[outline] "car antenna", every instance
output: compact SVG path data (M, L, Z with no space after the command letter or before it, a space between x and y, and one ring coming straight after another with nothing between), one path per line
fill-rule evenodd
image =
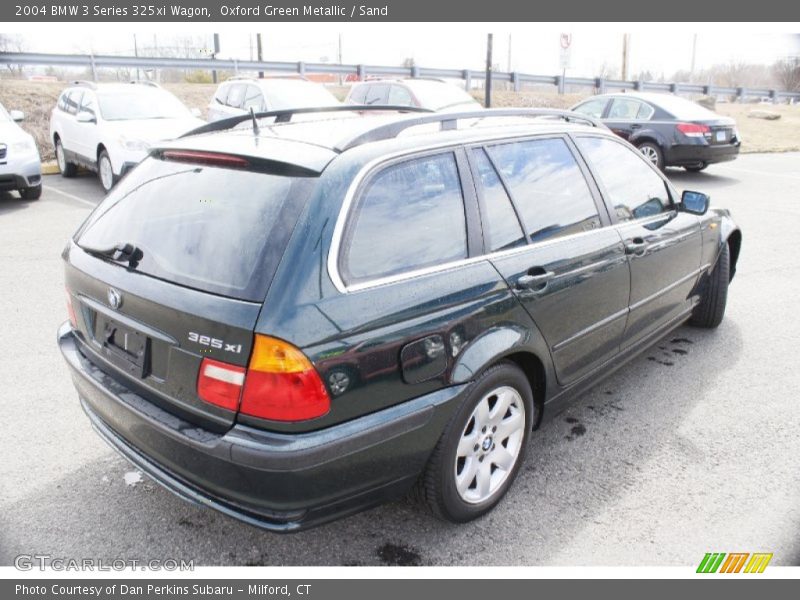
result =
M260 132L255 114L255 112L253 106L249 106L251 107L249 108L251 119L252 117L253 129L254 135L258 136Z

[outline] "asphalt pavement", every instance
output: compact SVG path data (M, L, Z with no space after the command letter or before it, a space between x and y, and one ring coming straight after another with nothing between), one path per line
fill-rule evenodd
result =
M744 233L738 272L731 285L726 319L715 332L681 327L590 391L533 436L524 468L506 499L489 516L461 526L439 522L403 500L312 530L288 536L268 533L180 500L134 470L95 435L83 413L55 341L56 328L67 317L60 254L68 238L103 196L95 177L46 176L41 200L25 203L14 194L0 193L0 372L3 433L0 442L0 564L7 565L19 554L45 554L64 558L187 559L198 565L697 565L706 552L773 552L772 565L800 565L800 376L798 366L800 275L800 154L743 155L739 159L695 175L672 169L668 174L679 188L710 192L713 205L729 207Z

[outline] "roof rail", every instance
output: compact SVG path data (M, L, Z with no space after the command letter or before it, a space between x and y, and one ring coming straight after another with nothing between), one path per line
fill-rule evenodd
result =
M91 89L96 90L97 86L95 82L90 81L86 80L75 80L70 83L76 86L87 87Z
M432 111L415 107L404 106L374 105L339 105L330 107L317 107L279 110L252 114L248 113L205 124L184 134L180 138L230 129L243 122L256 119L275 117L275 123L289 123L294 115L336 112L416 112L432 113Z
M381 125L348 139L343 140L336 145L335 150L341 152L366 143L394 138L405 130L416 126L433 123L440 123L440 130L457 130L457 121L465 119L476 119L502 117L553 117L562 119L568 122L583 122L595 127L606 128L603 124L593 118L567 110L527 108L513 108L511 109L483 109L476 111L453 113L438 113L416 116Z

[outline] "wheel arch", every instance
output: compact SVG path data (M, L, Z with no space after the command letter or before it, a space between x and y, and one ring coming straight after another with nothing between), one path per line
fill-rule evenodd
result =
M732 280L735 274L741 247L742 237L741 231L738 229L733 229L725 240L729 246L730 252L730 271L729 280Z
M465 383L472 380L480 373L501 361L510 361L522 370L531 385L536 411L536 417L533 424L536 428L541 421L543 409L547 394L548 369L541 357L549 357L546 343L538 332L516 325L507 325L493 328L474 339L456 361L451 372L450 382L454 384Z

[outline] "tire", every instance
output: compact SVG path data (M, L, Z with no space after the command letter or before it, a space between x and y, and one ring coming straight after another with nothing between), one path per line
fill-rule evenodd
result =
M689 172L700 172L704 170L708 167L708 163L704 162L702 162L695 165L685 166L684 165L684 169Z
M19 190L20 196L25 200L36 200L40 198L42 193L42 186L38 185L33 187L23 188Z
M665 169L663 153L660 147L656 143L650 142L644 142L638 145L639 151L655 166L662 171Z
M98 158L98 178L105 192L109 192L115 184L117 179L114 174L109 155L105 149L100 151Z
M700 303L695 307L689 322L693 326L704 328L715 328L719 326L723 319L725 312L730 275L730 254L729 245L726 243L719 257L716 265L706 280Z
M55 151L57 163L62 176L69 178L74 177L77 173L77 165L74 164L66 160L61 140L57 138L55 141Z
M488 369L476 379L463 402L446 427L421 476L414 491L415 498L440 518L452 522L467 522L488 512L500 501L512 484L524 460L528 439L536 418L531 387L525 374L513 363L503 362ZM498 426L504 437L500 440ZM507 407L501 416L503 405Z

